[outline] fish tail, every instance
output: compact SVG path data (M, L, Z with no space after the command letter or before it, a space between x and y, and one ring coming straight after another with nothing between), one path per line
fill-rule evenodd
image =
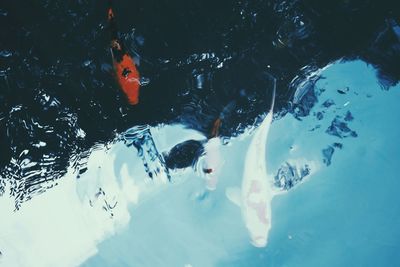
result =
M273 82L273 88L271 97L272 97L270 110L269 111L268 113L274 112L273 111L275 103L276 93L277 81L275 77L267 72L264 73L271 78Z
M109 25L109 27L111 34L111 38L114 39L118 39L118 33L115 21L115 17L113 9L112 0L109 0L108 2L107 17Z
M273 77L273 81L274 85L273 86L271 107L269 112L271 112L272 113L274 108L276 95L276 84L277 82L275 77Z
M218 137L219 133L219 130L221 126L222 122L222 118L220 117L219 117L214 121L210 136L209 138L212 139L210 138Z
M123 54L125 54L123 44L119 39L119 37L117 25L115 20L115 16L113 6L113 2L114 1L110 0L108 1L107 18L110 32L111 36L111 51L113 58L116 58L119 62L122 58Z

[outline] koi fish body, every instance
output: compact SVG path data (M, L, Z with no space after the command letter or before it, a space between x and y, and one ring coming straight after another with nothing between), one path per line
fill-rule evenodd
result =
M203 164L203 171L205 175L206 181L206 186L208 190L215 190L217 185L219 173L224 162L223 161L222 156L220 151L221 143L220 138L215 137L210 139L209 139L207 143L205 144L204 148L206 155Z
M219 137L218 138L219 133L219 129L222 123L221 118L217 118L214 122L208 142L204 145L205 155L205 159L203 163L203 172L205 176L208 190L215 190L217 184L219 172L220 167L222 166L222 162L220 152L220 147L221 143Z
M256 131L249 145L246 156L241 188L227 188L226 193L226 197L241 208L242 216L250 237L252 244L257 247L266 247L268 236L271 225L271 201L274 195L272 188L272 183L268 180L265 154L268 134L272 120L274 101L270 111ZM275 90L274 88L273 99L275 98Z
M131 105L135 105L139 103L140 80L140 76L135 63L131 56L126 52L123 46L123 43L119 40L114 18L114 14L111 6L108 10L108 20L110 27L112 37L111 46L111 51L113 62L114 69L117 81L119 86L126 96L128 101Z
M113 63L116 75L117 80L120 87L126 96L128 100L131 105L135 105L139 103L139 98L140 80L139 73L136 68L132 58L129 55L125 54L121 61L116 61L118 60L113 59Z

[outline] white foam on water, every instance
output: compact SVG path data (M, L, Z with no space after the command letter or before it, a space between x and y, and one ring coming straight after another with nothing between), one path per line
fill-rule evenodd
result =
M140 189L128 175L126 168L122 168L120 179L115 179L113 164L114 155L104 150L98 150L93 152L89 159L87 172L78 180L71 170L59 181L59 185L23 204L20 210L13 212L15 202L10 198L4 197L0 198L0 209L3 214L0 224L1 231L0 236L1 266L19 266L24 267L41 266L45 267L49 266L77 266L97 252L97 244L107 237L116 233L129 222L130 216L127 206L131 203L137 203Z
M78 266L86 260L97 253L97 245L105 239L117 233L125 228L131 219L131 212L128 207L145 201L168 185L161 181L149 179L137 154L137 150L133 147L128 148L122 143L116 143L109 149L99 144L89 157L87 165L88 170L77 179L73 170L69 169L67 174L60 180L57 186L23 204L20 210L14 212L14 199L7 197L9 190L0 199L0 209L3 214L0 224L0 265L8 267L49 267L58 266L63 267ZM178 125L173 127L169 126L152 129L157 137L157 141L160 149L167 149L188 138L200 140L202 136L195 131L188 130ZM116 165L118 155L122 155L125 159L120 166Z

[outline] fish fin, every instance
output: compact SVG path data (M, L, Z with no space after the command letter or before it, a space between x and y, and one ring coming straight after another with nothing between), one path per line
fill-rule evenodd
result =
M239 207L241 207L241 201L242 203L241 196L241 191L239 187L229 187L225 190L225 194L228 199L233 203L235 204Z

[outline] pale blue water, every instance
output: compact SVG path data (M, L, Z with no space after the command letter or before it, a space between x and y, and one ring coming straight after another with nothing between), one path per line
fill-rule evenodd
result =
M286 160L301 167L304 163L310 164L312 175L285 194L274 197L272 203L272 224L267 247L258 249L251 245L238 208L225 198L225 190L227 186L240 185L244 154L249 139L234 140L231 145L223 148L225 163L216 191L204 190L204 182L192 172L185 173L183 181L167 187L142 203L130 208L132 219L123 230L99 244L97 254L80 266L87 267L118 266L191 266L195 267L216 266L294 266L400 266L400 226L400 207L399 200L400 176L397 171L400 164L400 112L399 107L400 85L385 91L378 84L372 67L359 61L348 63L336 63L323 72L324 79L318 81L316 88L324 89L310 115L301 121L297 120L290 114L272 123L267 149L267 164L270 174L274 174ZM347 122L349 128L357 133L357 137L340 138L325 133L335 116L344 117L349 110L355 119ZM329 167L323 163L322 149L340 142L344 148L335 148ZM327 99L332 99L336 105L325 108L320 105ZM312 113L323 112L324 119L319 121ZM342 95L336 91L347 87L349 91ZM320 128L309 131L319 124Z
M93 148L87 160L87 171L77 179L73 169L65 175L59 185L27 202L21 210L14 212L14 199L0 197L0 208L4 216L0 220L0 267L69 267L73 266L92 267L176 267L273 267L400 266L400 228L400 209L399 200L400 176L397 171L400 164L400 114L398 102L400 98L400 85L384 91L377 82L374 69L360 61L333 64L324 70L315 88L319 98L309 115L298 120L291 113L272 123L267 142L266 157L268 177L272 180L279 170L298 169L310 169L310 174L289 190L276 195L272 199L272 224L266 248L257 248L252 245L240 208L227 198L226 189L241 186L247 148L252 137L248 132L220 148L218 183L214 191L207 190L207 181L201 171L204 158L195 166L201 170L188 169L182 172L170 172L171 182L157 182L157 177L167 177L156 160L148 169L157 170L154 180L149 179L143 167L143 158L138 157L136 148L120 142ZM174 125L151 128L146 138L152 136L159 152L167 151L176 144L188 139L205 139L200 133ZM149 143L146 156L155 155Z

